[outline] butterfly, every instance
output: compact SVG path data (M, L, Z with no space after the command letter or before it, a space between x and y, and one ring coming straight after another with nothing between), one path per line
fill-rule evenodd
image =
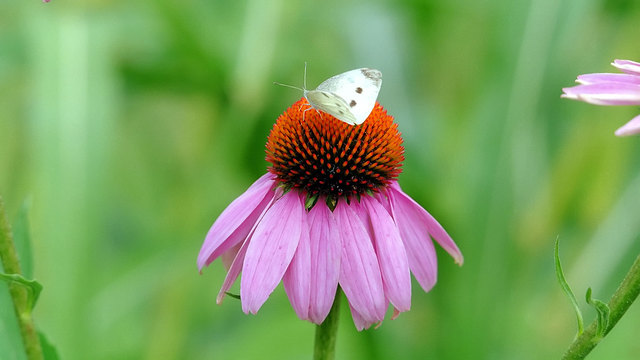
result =
M305 97L313 109L322 111L331 115L342 121L352 125L358 125L363 123L367 118L373 109L382 83L382 75L380 71L375 69L363 68L351 70L334 76L324 81L314 90L307 90L306 85L306 62L302 89L294 86L278 83L275 84L302 90Z

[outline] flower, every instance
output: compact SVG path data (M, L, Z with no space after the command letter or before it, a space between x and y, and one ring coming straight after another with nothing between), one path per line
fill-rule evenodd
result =
M598 105L640 105L640 63L628 60L614 60L613 65L624 73L598 73L579 75L576 81L581 85L562 89L564 93L560 97L583 101ZM626 136L640 133L640 115L635 117L615 132L616 136Z
M219 304L241 272L240 295L243 312L255 314L281 281L298 318L321 324L330 311L339 284L347 297L356 327L361 330L383 320L389 304L394 307L394 317L411 308L411 272L424 290L428 291L435 285L437 274L437 260L432 237L461 265L464 256L444 229L428 212L402 191L396 180L404 157L401 137L391 116L377 103L368 118L361 126L351 126L325 113L309 109L307 100L302 98L277 119L266 144L266 158L271 164L268 171L222 212L207 234L197 260L200 270L220 256L229 272L216 299Z

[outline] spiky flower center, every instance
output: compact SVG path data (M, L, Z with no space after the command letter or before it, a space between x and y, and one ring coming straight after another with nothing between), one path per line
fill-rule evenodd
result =
M266 146L266 160L272 164L269 169L286 188L293 188L315 197L324 195L335 200L339 197L358 195L376 191L386 186L399 175L404 158L403 153L402 139L393 118L377 103L366 121L362 125L353 126L337 119L330 115L312 108L303 97L278 118L268 138Z

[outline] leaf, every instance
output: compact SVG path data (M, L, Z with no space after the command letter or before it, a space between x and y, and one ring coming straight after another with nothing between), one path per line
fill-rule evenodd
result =
M241 299L240 295L237 295L229 292L225 292L225 294L231 297L239 300Z
M578 332L577 336L580 336L584 332L583 318L575 296L567 282L564 275L560 261L559 256L559 238L557 238L555 244L554 250L555 268L557 278L564 292L571 302L575 312L577 320L578 326Z
M0 283L0 358L5 359L25 359L20 330L15 314L13 303L8 288L1 280Z
M597 299L593 299L591 296L592 291L589 287L586 293L586 299L587 303L594 307L597 312L597 318L596 339L600 339L604 336L609 325L610 315L610 310L609 306L605 303Z
M43 354L43 356L44 360L59 360L60 358L58 354L57 349L49 342L47 338L42 331L38 331L38 334Z
M43 287L38 281L34 280L27 280L22 276L18 274L10 274L0 273L0 279L7 281L9 283L16 283L25 286L29 290L28 307L29 311L31 311L35 305L41 292Z

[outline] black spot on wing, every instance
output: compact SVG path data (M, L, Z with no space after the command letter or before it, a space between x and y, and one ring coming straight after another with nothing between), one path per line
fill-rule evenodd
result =
M349 103L350 107L354 107L356 105L356 101L355 100L351 100L350 105Z
M360 94L364 91L363 90L361 87L357 87L355 91L356 91L356 93Z

